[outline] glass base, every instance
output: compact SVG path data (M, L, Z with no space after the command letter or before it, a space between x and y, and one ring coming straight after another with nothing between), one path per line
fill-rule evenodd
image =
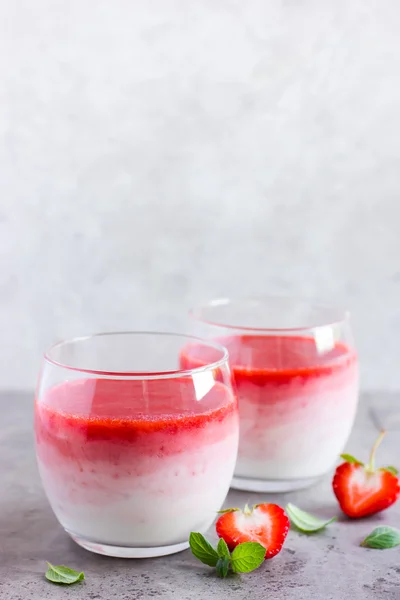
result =
M231 488L239 490L254 492L259 492L278 493L294 491L310 487L314 485L320 481L321 476L312 478L284 480L267 480L247 478L234 476L231 484Z
M78 545L91 552L111 557L122 558L148 558L164 556L180 552L186 550L189 546L189 542L185 542L168 546L135 548L110 545L96 543L85 539L66 530L67 532Z

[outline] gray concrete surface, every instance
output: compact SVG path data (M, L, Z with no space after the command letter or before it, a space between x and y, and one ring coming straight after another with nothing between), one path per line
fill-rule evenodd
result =
M378 600L398 600L400 596L400 548L382 551L359 548L359 542L376 526L386 524L400 528L400 503L376 517L350 523L341 517L325 533L307 537L291 530L282 552L253 573L221 581L214 576L209 568L196 561L189 551L165 558L140 560L109 559L88 553L74 544L57 523L46 501L38 479L32 445L31 396L10 393L0 395L1 418L0 426L0 598L6 600L84 599L89 600L148 600L152 598L190 600L202 598L253 600L272 598L276 600ZM322 516L340 515L327 478L313 489L286 495L266 496L231 491L226 506L269 500L284 504L289 500ZM372 407L378 412L399 411L398 397L389 395L377 395L364 398L348 451L365 458L376 432L370 412ZM50 584L44 578L45 560L85 570L87 582L67 589ZM391 430L379 453L379 463L400 463L400 431L398 427Z
M34 388L42 350L57 339L103 330L183 327L182 317L188 306L213 296L281 293L317 297L347 305L352 310L361 357L363 389L399 389L398 344L400 293L400 112L400 6L398 0L199 0L99 0L94 2L41 0L0 0L0 331L0 388Z

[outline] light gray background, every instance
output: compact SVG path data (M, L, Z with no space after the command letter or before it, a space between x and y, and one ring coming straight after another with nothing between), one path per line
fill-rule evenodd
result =
M0 152L1 336L0 387L30 388L34 385L42 350L56 339L101 330L154 327L168 329L180 327L188 305L219 295L284 293L319 297L351 308L362 362L363 389L394 389L400 387L400 94L400 6L397 0L199 0L194 2L174 0L0 0Z

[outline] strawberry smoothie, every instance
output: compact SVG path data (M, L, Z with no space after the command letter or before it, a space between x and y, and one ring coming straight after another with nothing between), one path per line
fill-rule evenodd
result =
M38 464L43 484L55 514L68 533L80 544L99 553L113 554L112 547L142 549L142 556L156 555L154 548L163 548L162 554L168 553L168 546L185 548L191 530L205 532L212 523L226 496L233 472L237 453L238 429L237 401L230 387L214 380L211 372L201 372L188 377L135 380L91 378L66 381L50 388L35 402L35 427Z
M347 442L355 417L358 398L358 365L355 351L342 342L333 342L329 348L322 349L314 337L297 335L257 335L247 334L218 337L218 342L228 348L230 364L237 387L240 419L240 434L239 451L233 487L257 491L267 489L271 491L296 488L308 485L331 468ZM200 364L209 358L206 352L193 349L180 360L186 367Z

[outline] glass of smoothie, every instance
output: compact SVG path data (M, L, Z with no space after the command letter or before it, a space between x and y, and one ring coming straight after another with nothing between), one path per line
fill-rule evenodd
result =
M288 491L310 486L331 469L346 443L352 428L358 403L358 365L348 313L331 307L315 305L305 300L284 298L257 298L238 300L220 299L190 311L198 332L227 347L238 394L240 422L240 436L238 457L232 487L244 490L261 492ZM181 363L184 368L192 368L206 362L208 349L193 348Z
M74 339L56 344L45 354L35 400L35 430L37 461L43 485L52 508L61 525L80 546L97 553L126 558L158 556L174 553L187 548L190 531L205 532L211 525L228 492L236 461L239 431L237 399L233 392L227 350L216 343L176 334L138 332L102 334ZM205 358L202 363L188 368L181 366L181 353L199 354Z

